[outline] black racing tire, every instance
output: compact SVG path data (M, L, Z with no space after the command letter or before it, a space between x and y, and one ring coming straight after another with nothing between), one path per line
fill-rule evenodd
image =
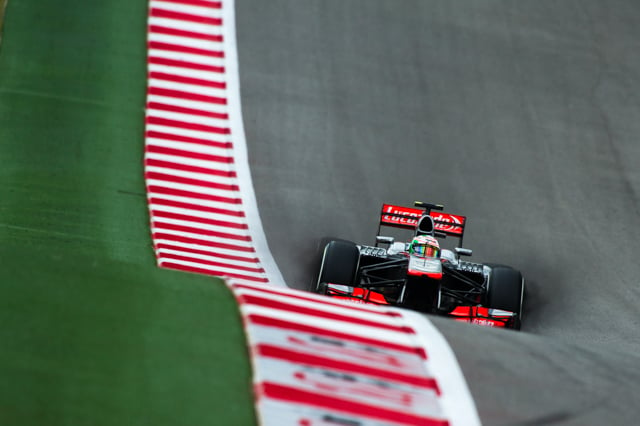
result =
M317 292L325 295L325 293L318 285L319 272L321 269L325 249L328 244L333 241L342 241L346 243L355 244L351 241L329 236L325 236L318 240L315 247L315 251L308 266L309 270L313 272L308 285L308 291L313 292Z
M359 265L359 250L355 243L342 240L335 240L330 242L324 247L317 279L315 286L314 291L322 294L326 293L326 284L329 283L353 286Z
M520 272L512 268L503 266L494 266L491 271L489 278L487 293L487 307L491 308L504 310L516 313L517 317L513 328L519 329L522 317L522 303L524 292L524 281Z

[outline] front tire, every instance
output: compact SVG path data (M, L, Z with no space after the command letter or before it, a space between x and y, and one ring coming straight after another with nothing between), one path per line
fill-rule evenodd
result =
M339 284L353 287L359 266L359 250L355 243L344 241L337 241L335 240L328 243L324 248L317 280L314 289L315 293L326 294L326 283Z
M524 292L524 281L520 272L512 268L501 266L492 267L492 270L489 279L487 295L487 307L495 309L499 309L516 313L516 318L512 328L516 329L520 329L522 314L522 303Z

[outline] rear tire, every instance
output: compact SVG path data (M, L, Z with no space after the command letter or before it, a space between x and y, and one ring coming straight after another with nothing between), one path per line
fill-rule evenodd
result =
M326 284L329 283L353 286L358 269L360 256L358 247L353 242L335 240L330 242L325 246L321 260L320 267L314 290L316 292L322 294L326 294Z
M512 268L501 266L494 266L491 272L489 279L487 295L487 307L495 309L499 309L516 313L517 315L513 328L520 329L522 314L522 300L524 292L524 282L520 272Z

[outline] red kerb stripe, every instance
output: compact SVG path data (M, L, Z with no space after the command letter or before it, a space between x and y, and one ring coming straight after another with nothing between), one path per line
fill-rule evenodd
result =
M242 199L238 198L234 198L224 197L216 195L178 189L155 185L147 185L147 193L151 195L156 194L160 194L183 197L190 199L199 199L214 202L218 202L226 204L242 205Z
M236 185L225 184L203 180L184 177L165 173L155 172L145 172L145 178L148 179L159 180L169 182L203 187L213 189L229 191L238 191L239 187Z
M149 25L149 33L163 34L182 37L196 39L198 39L216 42L223 42L223 36L218 34L209 34L191 31L184 30L168 27L156 25Z
M173 170L177 170L196 173L201 173L223 177L230 178L232 179L236 177L235 171L225 170L219 170L210 168L193 166L183 164L149 158L145 160L145 166L150 167L160 167Z
M245 257L221 253L216 251L207 250L191 248L169 244L164 243L160 243L156 245L156 250L171 250L194 254L206 255L222 259L231 260L240 262L253 263L251 264L259 263L259 259L255 257Z
M152 124L185 129L190 130L214 133L217 134L227 135L231 133L229 128L206 125L197 123L193 123L179 120L174 120L160 117L152 116L148 115L146 120L147 124Z
M152 216L156 218L160 217L170 219L187 221L192 222L200 223L213 226L221 226L226 227L232 229L240 229L244 230L248 229L248 225L241 223L235 223L226 221L211 219L204 218L196 216L175 213L158 210L154 209L152 212Z
M176 90L156 87L150 86L148 89L148 94L150 95L163 96L173 98L190 100L195 101L215 104L220 105L226 105L227 103L226 98L205 95L197 93Z
M398 373L391 368L385 369L375 368L365 364L360 364L322 356L314 353L297 351L273 345L265 344L258 344L255 348L261 357L268 357L282 360L287 362L315 367L325 370L325 369L350 373L361 374L378 378L387 381L393 381L407 384L432 390L440 394L437 382L434 378Z
M191 108L188 108L170 104L155 102L147 102L147 110L157 110L180 113L183 114L196 115L216 119L227 120L229 117L227 113L222 113Z
M231 149L233 146L232 142L223 142L185 136L151 130L146 131L146 137L150 138L154 138L174 141L197 144L209 146L226 149Z
M234 284L233 288L244 288L285 297L306 300L318 304L334 306L338 306L341 308L355 310L368 313L375 315L382 315L392 317L401 317L401 314L393 311L383 310L366 309L361 305L353 303L340 303L336 302L329 297L324 297L319 299L301 292L284 293L275 289L262 287L258 288L252 287L248 285L238 284Z
M159 255L164 259L166 259L195 263L212 267L233 269L239 271L244 271L244 272L260 274L264 273L264 268L259 268L243 266L221 262L206 260L189 256L181 255L170 253L163 252Z
M233 157L221 156L200 153L177 149L158 146L149 144L146 148L147 153L154 153L174 156L193 159L206 161L210 161L220 163L224 163L228 164L233 163Z
M151 64L166 66L196 70L213 72L218 73L224 73L226 69L222 66L219 66L203 64L195 62L179 60L154 56L150 56L147 61Z
M222 25L222 19L212 17L176 12L170 10L162 9L157 7L153 7L149 13L151 17L172 19L210 25L218 26Z
M200 78L186 77L182 75L175 74L171 74L164 72L154 71L149 72L149 78L154 78L158 80L172 81L175 83L192 84L196 86L209 87L216 89L227 89L227 83L221 81L205 80Z
M149 41L148 44L149 49L153 49L174 52L198 55L215 58L224 58L224 52L215 50L206 49L191 47L183 45L174 44L155 41Z
M195 85L204 87L208 87L220 89L226 89L226 83L224 82L215 81L202 79L167 73L154 71L149 72L149 78L154 79L169 81L179 83Z
M177 201L151 197L148 202L149 206L156 205L160 205L170 207L180 208L190 210L194 210L214 214L224 215L229 216L241 218L245 217L245 213L242 211L236 211L232 210L213 207L204 206L199 204L183 202Z
M237 296L241 303L253 304L259 306L280 310L327 319L335 320L355 324L409 334L415 334L414 330L407 326L398 326L377 321L359 318L349 315L345 315L341 314L308 307L300 306L280 300L274 300L258 296L246 294L241 294Z
M251 314L247 316L249 322L256 325L276 328L322 336L329 338L338 340L355 342L363 345L388 349L417 355L424 360L428 359L424 349L420 347L407 346L382 340L378 340L374 339L332 330L324 328L311 326L289 321L256 314Z
M335 411L352 414L366 418L373 418L388 421L394 424L398 424L429 426L448 426L449 422L445 419L440 419L411 414L404 411L383 408L378 405L371 405L332 396L328 393L318 393L305 390L296 387L292 387L268 382L264 382L259 385L257 393L261 396L286 401L290 403L299 404L322 408L328 411Z
M154 240L165 240L189 244L220 249L231 250L241 253L255 253L255 249L252 247L245 247L232 244L213 241L202 239L159 232L154 232L152 236Z
M159 230L170 230L194 234L196 235L214 237L247 242L251 242L252 240L250 236L246 235L241 235L222 232L181 225L179 225L155 221L152 217L152 224L154 231Z
M220 1L193 0L161 0L164 2L189 5L193 6L204 7L215 9L222 9L222 2Z

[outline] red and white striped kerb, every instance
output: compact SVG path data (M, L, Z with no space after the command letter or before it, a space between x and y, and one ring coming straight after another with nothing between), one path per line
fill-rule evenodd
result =
M398 309L354 304L300 291L231 282L230 286L239 303L248 336L254 370L254 383L261 425L309 425L429 425L478 424L474 408L465 413L470 401L459 396L449 383L443 384L434 368L440 366L432 360L433 354L426 350L418 329L416 318ZM452 416L451 402L461 413ZM436 347L435 341L426 347ZM453 357L448 361L456 364Z
M153 241L159 266L259 283L270 282L253 236L260 233L251 230L248 205L254 198L247 164L238 161L238 153L246 149L239 108L233 108L234 96L239 100L238 87L229 87L237 81L235 48L228 48L227 21L229 2L198 0L151 0L148 23L148 89L146 111L146 125L145 174Z

